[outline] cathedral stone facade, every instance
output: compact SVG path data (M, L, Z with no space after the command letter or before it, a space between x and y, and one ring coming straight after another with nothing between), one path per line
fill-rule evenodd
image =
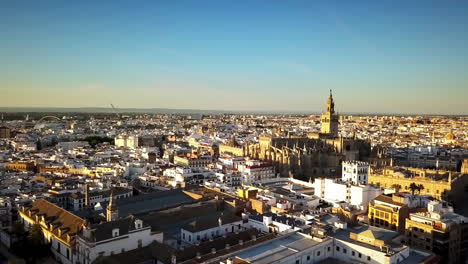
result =
M276 170L282 177L293 176L300 179L309 179L317 177L330 176L336 176L340 174L341 170L341 162L349 160L367 160L371 152L370 142L353 138L346 138L339 136L338 129L339 115L335 113L333 97L330 90L330 95L327 102L327 111L321 115L321 133L313 133L306 136L281 137L261 136L257 144L244 145L244 155L254 158L268 161L275 165Z

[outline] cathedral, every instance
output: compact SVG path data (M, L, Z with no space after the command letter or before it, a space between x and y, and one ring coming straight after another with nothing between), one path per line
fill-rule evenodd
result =
M317 177L330 176L328 177L339 176L341 172L341 162L351 160L367 160L371 152L371 147L368 141L351 138L346 138L339 136L338 126L339 124L339 117L334 108L334 102L331 90L327 103L326 111L321 116L321 129L320 133L313 133L303 136L274 137L270 136L261 136L257 144L250 144L244 147L244 154L252 158L264 160L274 164L277 172L283 177L293 177L306 180Z

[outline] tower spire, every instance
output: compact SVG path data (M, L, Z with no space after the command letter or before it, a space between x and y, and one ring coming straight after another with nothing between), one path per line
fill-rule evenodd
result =
M109 203L107 207L107 211L106 220L109 222L114 221L118 219L119 214L117 206L114 202L113 198L113 191L112 189L110 196Z
M112 190L110 195L109 206L109 207L113 207L113 190Z
M334 102L332 94L332 90L330 88L330 94L327 101L326 112L322 114L321 119L322 126L321 129L321 133L323 134L327 134L330 136L335 138L338 137L338 116L335 112L334 106Z

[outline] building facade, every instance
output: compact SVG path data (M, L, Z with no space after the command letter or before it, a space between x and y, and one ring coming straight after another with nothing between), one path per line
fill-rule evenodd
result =
M385 195L381 195L377 197L369 203L368 216L369 221L369 225L391 230L393 231L397 231L402 234L405 232L405 221L409 214L409 208L404 202L398 195L395 194L390 197Z
M204 168L210 164L212 163L212 159L207 157L187 157L175 156L174 159L174 163L178 165L182 165L191 168Z
M430 251L442 257L443 263L462 263L461 261L466 259L466 246L464 242L467 238L468 224L468 218L462 216L454 213L452 208L448 207L441 202L437 201L433 201L428 204L426 212L411 213L406 221L406 233L407 244L413 248Z
M369 176L369 183L378 185L384 188L398 189L399 191L412 192L416 191L418 194L425 195L430 195L438 199L447 199L456 185L464 185L467 183L468 179L465 175L455 172L440 170L434 170L406 167L386 167L380 170L372 170ZM414 190L412 186L413 182L417 186L422 186L424 187Z
M368 184L369 170L369 164L365 162L359 161L345 161L344 163L343 161L342 172L342 180L347 182L351 182L354 184L361 184L365 185Z

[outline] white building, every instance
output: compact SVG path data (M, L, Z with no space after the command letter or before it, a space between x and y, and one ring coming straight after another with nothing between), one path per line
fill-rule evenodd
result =
M255 160L251 160L246 162L245 164L239 164L238 169L241 173L243 177L242 178L244 184L251 184L257 181L268 179L275 178L275 172L274 168L271 164Z
M167 169L163 172L163 176L168 177L169 179L168 183L174 187L178 185L189 184L204 184L206 181L214 179L216 177L216 173L214 171L202 169L189 168L179 167Z
M222 264L247 263L257 263L262 264L267 263L284 264L282 263L293 264L306 264L319 263L329 258L333 257L333 239L327 237L323 239L317 240L306 234L298 232L294 232L283 236L280 236L276 239L247 248L232 254L230 256L221 258L219 263Z
M242 175L238 172L230 171L232 172L220 173L216 173L216 176L219 182L223 183L228 187L236 187L241 186L242 182Z
M195 220L181 228L181 240L189 244L197 244L223 235L231 232L232 233L241 231L246 229L245 224L241 218L234 215L222 215L217 218L211 217L198 220Z
M349 263L370 263L374 264L389 263L387 264L399 263L410 257L410 248L401 244L399 240L399 233L374 227L364 226L357 230L349 229L339 230L334 236L334 258ZM427 254L425 255L419 256L422 260L431 254ZM420 263L417 261L413 263Z
M345 182L350 182L357 185L359 184L363 184L364 185L368 184L369 172L369 165L367 162L359 161L344 161L342 165L342 180Z
M317 178L314 183L315 191L315 195L328 202L335 204L345 202L351 205L359 208L365 210L371 200L383 193L380 188L369 185L354 185L331 179L327 179Z
M260 215L248 215L243 214L243 218L248 219L248 227L253 228L261 232L270 233L274 232L279 233L284 233L299 230L305 225L305 221L301 219L294 218L283 215L282 216L271 213L268 213Z
M86 141L72 141L70 142L59 142L56 147L61 150L63 151L67 151L72 150L72 149L82 147L80 148L89 147L89 143Z
M115 145L119 147L132 148L137 148L138 146L138 138L134 136L120 135L114 138L115 144Z
M76 263L90 264L99 257L104 256L108 256L147 246L154 241L162 243L163 241L163 232L151 232L151 226L144 224L142 220L138 219L133 216L128 216L128 217L109 222L107 222L93 226L86 224L83 228L81 233L77 237L76 254Z
M229 168L238 168L239 165L247 163L246 162L244 157L230 156L222 156L224 157L220 157L218 160L221 164Z

